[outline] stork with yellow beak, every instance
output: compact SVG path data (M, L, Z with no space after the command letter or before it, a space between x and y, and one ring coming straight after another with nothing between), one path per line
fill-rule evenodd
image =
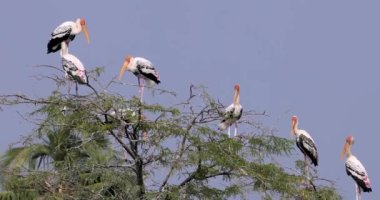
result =
M62 66L65 72L65 78L69 80L69 81L73 80L75 82L76 86L76 94L78 97L78 84L86 85L91 88L98 97L99 97L98 93L97 92L93 86L89 84L88 76L85 68L83 64L77 57L72 54L68 53L67 43L66 42L62 42L61 56L62 60ZM69 87L68 94L70 90L70 81L69 83Z
M351 154L351 148L354 143L354 137L350 135L346 139L346 141L343 149L341 155L341 159L343 159L347 155L347 159L345 163L346 171L347 175L351 176L354 180L355 181L356 195L356 200L360 200L361 198L361 192L371 192L372 190L369 178L367 173L366 170L362 164L355 156Z
M82 32L83 32L85 36L88 43L89 45L90 41L89 34L87 29L86 22L83 18L79 18L75 21L77 22L69 21L63 22L62 24L55 28L55 29L51 34L51 38L47 46L47 53L56 52L60 50L61 48L61 43L64 42L68 45L70 41L74 40L75 36Z
M152 86L160 83L160 80L159 75L151 61L141 57L133 57L129 55L125 58L125 59L122 67L119 73L119 79L120 81L122 77L126 70L127 70L133 73L138 79L139 90L140 96L140 100L142 103L143 96L143 92L145 84L146 81L149 86Z
M230 126L233 124L235 124L235 128L234 135L236 138L237 134L237 122L241 117L243 112L243 108L239 102L239 98L240 86L237 84L235 84L234 89L233 103L227 107L226 107L224 112L223 114L223 118L219 125L219 130L226 130L224 129L228 128L228 135L230 138Z
M292 128L291 133L296 136L296 142L297 146L301 151L304 155L305 169L304 169L307 176L308 176L308 159L312 161L310 162L316 166L318 165L318 154L315 142L314 141L310 134L304 130L302 130L298 129L298 120L297 116L292 116Z

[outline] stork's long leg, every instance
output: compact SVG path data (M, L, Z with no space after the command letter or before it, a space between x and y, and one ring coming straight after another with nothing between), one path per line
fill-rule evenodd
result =
M141 81L140 77L138 77L138 84L139 88L140 102L142 102L142 91L143 93L142 88L142 79Z
M304 172L305 180L306 188L309 184L308 171L308 167L306 154L304 154Z
M230 139L230 133L231 135L230 131L231 133L230 127L229 125L228 130L228 136Z
M136 77L138 78L138 82L139 92L139 96L141 92L141 86L140 77Z
M355 188L356 200L357 200L361 199L359 197L359 188L357 184L355 182Z
M308 166L306 154L304 154L304 169L306 178L308 179Z
M145 81L144 79L141 80L142 84L141 87L141 91L140 102L143 102L143 95L144 91Z
M68 84L67 82L68 85L67 94L70 95L71 87L72 82L71 81L67 79Z
M78 95L78 83L75 81L76 95L77 97Z
M238 127L236 121L235 124L234 134L235 138L237 135L237 131Z

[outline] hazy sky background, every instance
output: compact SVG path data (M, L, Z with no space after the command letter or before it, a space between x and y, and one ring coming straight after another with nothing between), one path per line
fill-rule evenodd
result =
M49 80L37 81L33 76L41 74L57 73L48 69L31 67L38 64L60 65L59 54L46 54L46 45L54 28L62 22L82 17L86 19L92 44L87 45L83 34L78 35L69 50L80 59L88 69L98 66L105 66L105 72L101 80L108 81L117 74L127 54L149 58L156 66L162 79L161 88L175 91L182 97L188 95L189 84L202 84L208 87L209 92L227 105L231 103L234 82L241 85L241 102L245 109L269 112L270 118L258 118L269 126L278 129L278 136L290 138L290 117L295 114L299 116L300 128L307 130L313 137L319 150L320 164L317 169L320 177L336 181L338 189L345 199L354 199L354 181L345 173L344 162L339 157L346 135L353 134L356 140L353 151L366 167L372 182L373 193L363 195L363 199L379 199L380 164L377 159L379 137L380 67L380 2L373 0L364 1L342 0L330 1L326 0L312 1L297 0L227 1L180 0L144 1L85 1L66 0L64 5L57 1L2 1L0 8L0 52L3 71L0 75L0 94L24 93L33 97L46 97L53 87ZM24 113L28 107L8 107L0 112L1 132L0 151L7 149L10 143L18 141L21 135L30 132L31 124L21 118L16 112ZM111 88L130 96L137 93L137 88L123 87ZM123 81L134 84L137 80L132 74L126 74ZM158 97L169 104L178 101L170 96ZM290 160L303 159L297 148ZM80 87L80 92L90 92L87 88ZM145 99L152 103L152 97L148 94Z

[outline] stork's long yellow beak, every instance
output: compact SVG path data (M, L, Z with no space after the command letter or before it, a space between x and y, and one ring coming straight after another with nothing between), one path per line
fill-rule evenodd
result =
M85 36L88 43L89 45L90 43L90 39L87 27L88 26L84 25L82 26L82 30Z
M119 73L118 79L121 80L122 77L126 70L128 66L128 62L124 62L124 63Z
M291 136L295 135L295 130L294 132L295 127L295 123L292 119L292 125L290 135Z
M341 154L340 158L343 159L344 158L348 148L349 144L346 142L342 151Z

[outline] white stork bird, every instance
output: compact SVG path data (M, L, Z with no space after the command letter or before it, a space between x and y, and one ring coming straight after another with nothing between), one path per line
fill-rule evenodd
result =
M67 44L66 42L62 42L61 56L62 58L62 66L65 72L65 78L69 79L70 80L74 80L76 84L76 95L78 95L78 83L81 84L87 85L89 87L94 91L97 96L99 96L97 92L89 83L87 74L84 66L80 60L75 56L73 55L68 53L68 49ZM70 84L69 87L70 89Z
M75 21L77 22L69 21L63 22L62 24L55 28L55 29L51 34L51 38L47 46L47 53L55 52L61 49L61 46L62 42L66 42L67 44L71 41L74 40L75 36L81 32L84 32L88 45L90 42L90 40L85 20L83 18L79 18Z
M150 61L146 59L141 57L137 57L127 56L120 71L119 75L119 79L120 81L125 71L128 70L132 72L138 79L139 90L140 96L140 101L142 102L143 97L143 93L145 82L146 81L150 87L151 86L161 83L160 82L159 75L154 66Z
M361 191L366 192L371 192L372 190L369 178L367 173L364 167L360 161L353 155L351 153L351 146L353 145L354 141L354 137L352 136L347 136L345 144L343 150L341 154L341 159L343 159L347 155L347 159L345 163L346 171L347 175L351 176L354 180L355 181L356 193L356 200L362 199L361 198Z
M318 165L318 154L315 142L314 141L310 134L303 130L298 129L298 120L297 116L292 116L292 128L291 133L295 135L296 137L296 142L297 146L301 151L304 155L305 168L305 172L307 176L308 166L307 158L308 159L312 161L310 162L316 166Z
M230 126L233 124L235 124L234 136L236 137L237 135L237 122L241 117L243 112L243 108L239 102L239 98L240 86L237 84L235 84L234 89L233 103L227 107L226 108L223 115L223 118L220 124L219 125L219 130L225 130L228 126L228 135L230 138Z

